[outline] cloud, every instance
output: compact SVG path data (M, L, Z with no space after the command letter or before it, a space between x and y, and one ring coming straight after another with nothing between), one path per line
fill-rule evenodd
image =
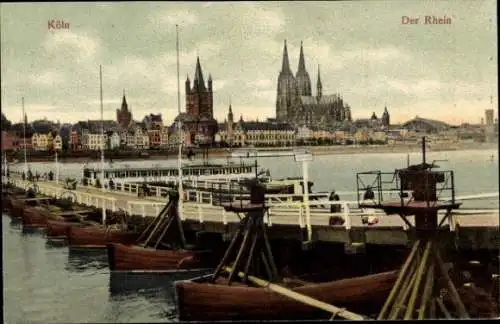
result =
M112 104L113 105L117 105L121 104L122 100L121 98L119 98L114 99L103 99L103 105L108 105ZM98 105L100 104L100 100L98 99L94 100L87 100L84 102L90 105Z
M90 37L83 33L79 34L73 32L69 30L55 30L48 34L44 43L43 46L49 54L59 55L61 53L65 53L68 49L76 52L77 60L81 61L95 56L100 48L100 44L98 40Z
M261 89L267 89L275 87L275 81L270 79L258 79L256 80L250 81L249 86L254 87Z
M61 73L54 71L46 71L39 74L34 75L30 75L30 81L36 86L54 86L58 84L64 83L66 79L65 76Z
M217 80L217 82L214 82L213 85L213 89L214 93L223 89L228 82L225 80Z
M242 18L241 22L248 28L252 28L255 33L276 33L284 30L285 26L285 18L283 13L277 8L274 10L268 10L260 7L255 3L245 3L242 9L246 11Z
M465 122L478 123L480 122L480 118L484 116L484 111L491 108L490 100L486 98L482 100L467 100L461 99L454 102L442 102L436 99L422 100L416 103L396 106L390 108L391 120L398 122L403 122L418 116L418 117L445 121L445 122L453 124L460 124ZM454 113L450 114L450 112L459 112L458 114Z
M387 61L407 59L412 58L409 54L405 52L400 49L391 46L391 47L380 48L376 49L371 49L367 50L363 49L347 51L341 55L347 59L353 59L363 61L378 62Z
M197 14L186 9L180 10L167 10L152 14L148 17L148 21L154 25L158 27L162 27L166 26L171 27L176 25L185 26L194 24L198 22L198 18Z
M186 66L193 67L197 56L200 56L200 61L206 61L212 58L217 56L220 52L221 48L220 44L209 42L200 42L197 47L190 50L191 51L186 51L186 49L181 47L179 54L179 61L182 66ZM159 56L155 59L155 63L157 63L161 66L169 67L177 65L177 55L176 50L172 52L168 52ZM203 62L201 62L203 69ZM194 68L192 72L194 74Z
M387 80L387 84L394 89L406 94L412 94L421 95L428 94L432 92L440 91L442 83L436 80L420 80L417 82L408 81L394 80Z

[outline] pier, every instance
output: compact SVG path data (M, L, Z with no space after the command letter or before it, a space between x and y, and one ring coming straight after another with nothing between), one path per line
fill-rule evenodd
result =
M270 208L263 221L270 227L269 234L271 238L285 238L306 241L321 241L351 244L406 245L412 239L408 224L398 217L388 217L382 212L368 208L358 209L358 201L329 201L326 194L319 194L317 199L297 201L293 199L297 195L275 194L268 194L266 204ZM78 185L75 190L69 190L61 183L44 180L30 182L21 178L19 174L11 172L9 181L20 188L36 187L39 193L52 197L70 199L75 202L112 211L123 210L130 216L156 217L166 204L167 188L162 187L148 186L154 196L138 197L139 184L125 184L116 186L114 190ZM497 249L500 238L499 229L499 214L497 209L458 209L446 220L444 211L438 214L438 221L442 223L441 230L450 234L445 236L450 242L467 249ZM180 211L185 231L221 233L224 237L230 237L236 230L240 221L239 215L233 212L228 212L219 204L214 192L197 189L186 189ZM459 197L455 200L478 200L498 197L498 193L491 193ZM330 225L331 216L340 216L346 221L341 225ZM362 223L365 217L378 217L378 223L371 225ZM330 205L341 205L339 213L330 213ZM234 205L243 202L242 197L234 196ZM413 217L409 216L409 222L414 223Z

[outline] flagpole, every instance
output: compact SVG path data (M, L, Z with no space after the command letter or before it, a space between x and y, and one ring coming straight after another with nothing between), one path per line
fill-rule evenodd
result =
M27 160L26 141L26 117L24 103L24 97L22 97L22 108L23 128L23 137L24 157L24 172L27 178L28 166Z
M102 77L102 67L100 64L99 68L100 88L100 104L101 124L100 141L101 157L101 161L100 165L101 171L101 190L104 194L105 189L104 184L104 142L105 144L104 137L104 132L103 109L103 100ZM104 196L102 198L102 221L103 225L106 225L106 207L104 203Z
M100 141L101 157L100 163L101 173L101 190L104 191L104 138L104 132L103 111L103 99L102 78L102 66L100 65L99 75L100 79L100 105L101 129L100 133L101 137Z
M178 177L179 185L178 183L179 198L178 207L180 218L183 219L183 185L182 181L183 177L182 170L182 148L184 139L183 137L181 116L180 97L180 76L179 53L179 35L178 26L176 23L176 42L177 64L177 92L178 114L179 118L178 123L178 134L179 138L178 157Z

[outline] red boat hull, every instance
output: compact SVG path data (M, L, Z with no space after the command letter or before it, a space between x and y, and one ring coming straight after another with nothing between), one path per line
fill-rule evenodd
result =
M47 220L47 224L46 225L47 229L46 233L47 237L52 238L67 238L68 231L69 227L74 226L72 225L76 225L79 223L73 223L62 220Z
M256 288L236 285L230 286L217 284L186 282L178 282L176 286L179 319L183 321L238 320L280 320L313 319L332 315L278 294L266 288ZM388 295L397 277L397 271L384 273L317 284L312 284L292 289L300 293L339 307L345 307L350 310L355 305L373 305L374 309L381 306Z
M26 205L25 204L24 200L13 197L10 197L11 203L11 211L10 213L12 217L16 217L21 218L23 215L23 211Z
M57 217L48 210L42 207L38 206L32 207L34 206L26 206L23 211L22 221L24 227L33 228L45 228L47 225L47 221L51 218L55 218Z
M67 230L68 243L70 247L93 248L106 248L106 245L110 243L116 243L131 244L135 242L141 233L122 231L123 230L106 229L102 227L93 226L85 227L80 227L70 226Z
M110 270L154 270L158 271L186 269L199 269L201 265L196 258L195 252L185 251L160 250L145 248L135 245L126 245L117 243L107 244L108 255L108 259Z

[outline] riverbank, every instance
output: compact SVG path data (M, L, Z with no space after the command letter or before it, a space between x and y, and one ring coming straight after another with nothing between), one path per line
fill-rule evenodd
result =
M308 150L314 155L359 154L370 154L377 153L381 154L392 153L416 153L421 152L421 145L417 144L397 144L393 145L368 145L346 146L341 145L323 146L304 146L299 148ZM492 143L459 142L461 143L443 143L427 144L427 152L465 151L472 150L489 150L498 149L498 143ZM118 157L106 155L106 161L112 160L116 162L123 161L152 160L164 160L177 159L177 153L161 151L152 151L145 155L135 154L130 156L122 155ZM59 162L66 163L83 163L97 161L101 160L99 156L70 157L59 157ZM208 156L213 159L229 157L231 154L229 150L217 149L208 152ZM28 153L28 162L50 162L54 161L54 155L38 156L30 156ZM282 147L278 148L245 148L251 151L278 151L292 149L289 147ZM196 155L201 157L201 152Z

